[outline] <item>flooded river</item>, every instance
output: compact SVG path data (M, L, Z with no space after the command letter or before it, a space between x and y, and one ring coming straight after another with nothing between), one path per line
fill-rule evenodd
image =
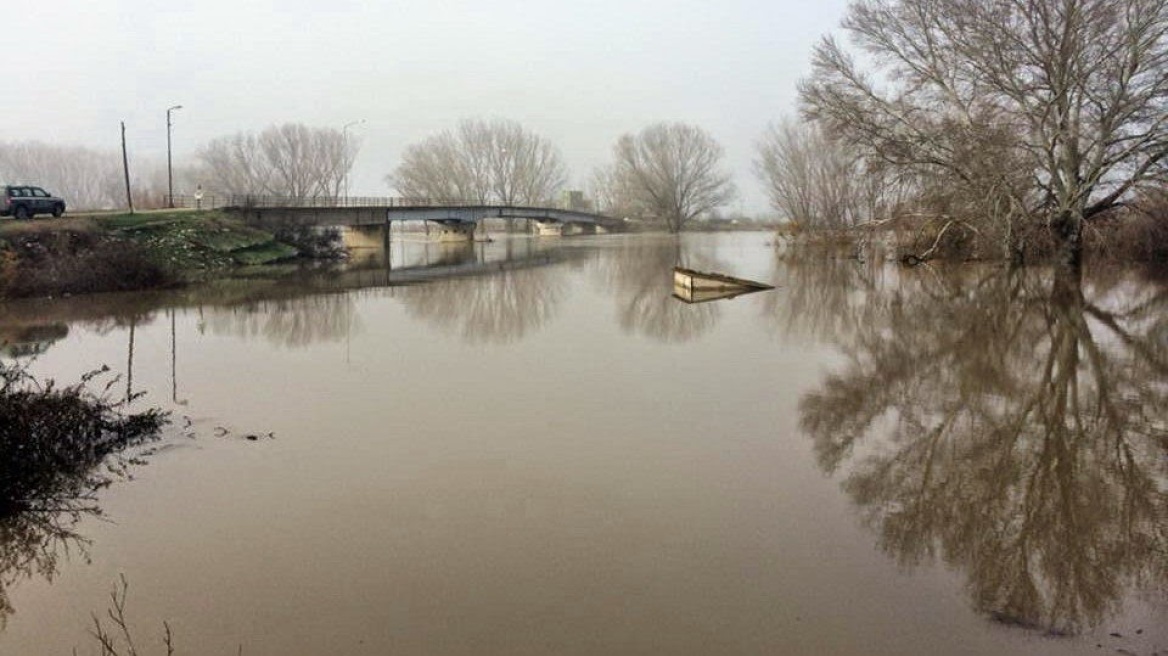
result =
M401 241L344 272L225 281L182 291L12 303L0 306L2 357L30 362L33 373L69 382L104 364L121 376L107 392L172 411L174 420L149 462L98 494L101 516L86 514L0 531L0 655L101 653L90 631L122 575L129 584L125 610L141 653L159 653L166 621L180 653L213 655L402 654L1029 654L1168 653L1168 292L1136 271L1090 272L1079 285L987 267L905 269L780 255L767 233L510 239L459 247ZM672 296L671 269L675 264L773 283L777 290L689 304Z

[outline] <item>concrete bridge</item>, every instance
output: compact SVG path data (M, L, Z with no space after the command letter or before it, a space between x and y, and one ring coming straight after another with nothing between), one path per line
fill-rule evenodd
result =
M225 211L237 212L261 223L286 222L304 225L336 226L349 228L356 232L382 231L394 222L416 221L427 222L438 226L437 241L468 241L473 239L475 229L480 222L489 218L527 220L533 222L539 235L556 236L565 234L565 227L572 226L584 233L619 231L625 226L622 221L594 213L576 210L503 204L487 204L427 199L382 198L292 198L244 196L228 198L221 206Z

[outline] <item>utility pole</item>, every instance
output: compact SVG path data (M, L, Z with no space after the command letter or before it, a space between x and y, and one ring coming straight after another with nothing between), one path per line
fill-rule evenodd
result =
M167 131L167 161L168 183L168 207L174 209L174 204L172 166L171 130L172 126L171 116L171 112L175 110L182 109L182 104L169 107L166 111Z
M121 140L123 159L123 163L127 203L131 214L134 214L134 209L132 197L129 171L128 166L128 158L125 133L125 124L123 120L121 123Z

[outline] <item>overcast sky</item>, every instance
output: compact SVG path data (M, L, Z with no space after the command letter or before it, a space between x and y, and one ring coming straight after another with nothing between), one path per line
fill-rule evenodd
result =
M395 167L405 146L469 117L506 117L555 142L572 171L572 186L581 188L594 167L609 161L612 144L620 135L662 120L691 122L707 130L723 144L743 200L731 207L753 213L765 209L764 197L750 170L754 144L768 122L795 111L796 82L808 72L810 49L843 15L847 0L590 0L586 1L454 0L102 0L5 1L4 100L0 108L0 141L39 140L57 144L118 149L119 121L126 120L132 160L165 159L167 106L184 105L174 116L174 162L190 161L199 145L213 138L290 121L341 129L346 123L363 144L350 180L353 194L390 195L383 177Z

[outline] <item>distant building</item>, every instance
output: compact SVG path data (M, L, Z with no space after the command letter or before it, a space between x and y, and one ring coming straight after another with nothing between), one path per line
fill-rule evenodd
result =
M577 190L566 190L562 192L560 205L562 209L572 211L590 211L590 205L585 198L583 191Z

